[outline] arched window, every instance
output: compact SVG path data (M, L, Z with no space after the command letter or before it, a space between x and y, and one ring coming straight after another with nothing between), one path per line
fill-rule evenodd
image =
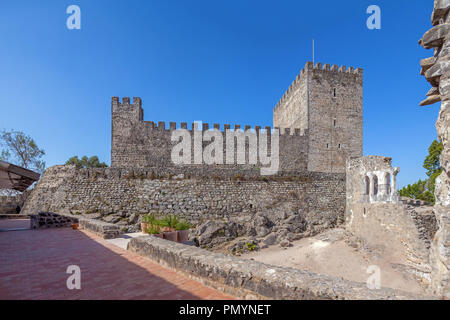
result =
M373 194L376 195L378 194L378 178L375 174L373 177Z
M388 195L391 194L391 177L390 173L386 173L385 180L386 187L386 191Z
M365 176L364 181L364 187L365 193L363 194L368 195L370 194L370 180L368 176Z

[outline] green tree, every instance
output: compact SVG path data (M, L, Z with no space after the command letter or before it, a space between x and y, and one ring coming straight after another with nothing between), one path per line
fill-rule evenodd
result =
M430 177L438 172L438 176L442 171L442 169L440 163L440 156L443 150L443 146L442 142L438 142L437 140L434 140L428 149L429 153L427 156L424 161L423 167L427 170L426 174Z
M0 158L1 160L13 163L22 167L42 173L45 169L45 162L41 159L45 154L44 150L39 148L33 139L29 136L20 131L7 131L3 130L0 135L0 146L5 149L1 149Z
M89 158L87 156L83 156L80 160L77 155L69 159L65 164L68 165L75 165L80 168L100 168L107 167L107 164L103 162L100 162L98 157L97 156L93 156Z
M435 139L428 149L429 154L426 157L422 166L427 170L426 173L429 178L425 180L421 180L411 185L409 185L399 190L399 195L402 196L425 201L435 204L435 196L434 192L435 186L435 181L437 177L441 174L442 170L440 163L440 155L443 149L443 144Z
M434 198L434 189L431 189L431 185L429 179L425 180L420 180L414 184L410 184L399 191L399 195L401 196L419 200L428 201L426 202L434 203L435 199Z

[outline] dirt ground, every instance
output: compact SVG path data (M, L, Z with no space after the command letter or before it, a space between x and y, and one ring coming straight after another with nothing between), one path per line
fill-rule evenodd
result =
M333 229L325 232L314 237L306 238L293 242L291 247L283 248L277 245L273 245L268 248L242 255L241 258L251 259L269 264L295 268L316 273L340 277L349 280L365 283L371 274L367 272L369 266L375 265L380 268L381 282L381 286L402 290L415 293L424 293L425 286L415 279L413 275L409 272L405 271L405 266L398 256L386 256L375 249L362 248L352 241L343 229Z

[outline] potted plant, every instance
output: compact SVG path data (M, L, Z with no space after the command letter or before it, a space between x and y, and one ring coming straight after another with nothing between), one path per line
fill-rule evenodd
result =
M191 227L191 226L186 220L182 220L184 221L180 221L177 225L176 228L178 235L177 241L180 243L183 243L189 240L189 230Z
M176 230L176 226L179 222L178 218L174 215L165 215L163 219L159 220L160 225L162 228L164 232L171 232Z
M151 225L156 221L155 217L153 213L145 215L144 215L142 219L141 226L141 231L144 233L146 233L147 228Z
M163 233L161 233L161 230L159 226L155 224L152 224L148 226L146 230L147 233L153 236L158 237L162 239L163 237Z
M166 239L172 241L177 241L177 234L176 227L179 222L178 218L176 216L172 215L166 215L161 221L161 226L163 227L164 235L164 239Z

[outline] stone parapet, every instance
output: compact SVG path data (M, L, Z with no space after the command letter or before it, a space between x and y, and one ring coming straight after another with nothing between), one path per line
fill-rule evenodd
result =
M33 229L52 228L71 227L71 225L77 223L81 229L84 229L94 233L104 239L110 239L119 237L121 233L119 227L119 226L109 223L65 213L62 214L46 212L41 212L30 216L30 228Z
M119 226L114 224L96 220L84 218L79 218L78 220L81 228L92 232L104 239L109 239L118 238L121 233Z
M33 229L53 228L70 227L74 223L78 222L76 218L74 217L63 216L55 213L47 212L41 212L37 214L30 215L30 228Z
M180 244L149 236L143 236L131 239L128 245L128 250L149 258L159 263L189 276L210 286L239 298L252 299L278 299L301 300L356 300L433 299L429 297L420 296L392 289L384 288L373 290L368 289L366 284L349 281L339 278L303 271L296 269L279 267L265 264L257 261L248 260L209 251L195 247Z

